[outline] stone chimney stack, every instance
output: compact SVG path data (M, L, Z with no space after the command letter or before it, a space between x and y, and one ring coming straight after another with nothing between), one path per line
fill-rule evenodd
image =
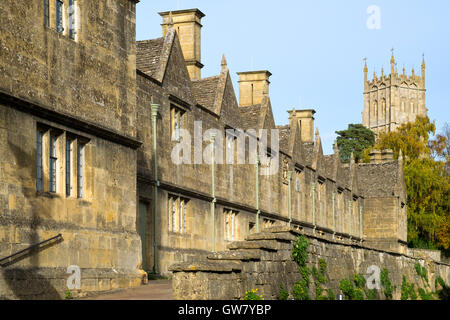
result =
M164 12L160 12L159 14L163 19L162 28L163 36L165 36L169 28L174 27L178 35L188 71L191 79L193 80L197 79L201 79L201 70L204 66L201 62L201 27L202 29L201 19L206 15L197 9L189 9L185 10L172 11Z
M389 149L379 150L375 149L374 151L373 149L369 155L370 157L370 163L374 163L374 164L392 161L394 160L394 154L393 150Z
M239 78L239 107L245 107L258 104L262 102L264 96L267 96L269 93L269 85L270 83L269 78L272 74L266 70L261 71L238 72Z
M314 115L316 111L312 109L298 110L292 109L294 110L288 111L289 115L289 122L291 127L296 120L300 129L302 141L305 142L314 142Z

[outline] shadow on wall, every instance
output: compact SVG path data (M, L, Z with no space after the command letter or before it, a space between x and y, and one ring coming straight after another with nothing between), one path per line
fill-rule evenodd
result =
M9 289L11 294L6 294L20 300L46 300L44 299L60 300L61 296L54 287L52 283L44 275L40 274L38 270L34 268L27 269L17 268L12 268L3 270L3 277ZM6 299L6 296L1 298Z
M48 200L44 208L38 204L35 191L27 187L31 178L36 176L36 169L34 165L36 161L36 157L35 150L25 150L28 143L28 136L19 134L15 135L8 135L8 146L13 156L18 175L15 177L19 180L17 185L9 184L9 192L24 198L23 206L14 210L19 212L10 212L9 218L10 225L16 225L16 229L24 231L21 235L20 240L21 247L30 246L46 239L40 239L38 228L42 225L43 219L42 215L46 214L45 210L52 210L53 202ZM57 279L56 275L49 270L52 268L43 268L40 266L39 253L56 245L64 240L59 238L44 245L33 249L10 259L1 265L0 275L6 286L3 291L3 295L0 299L7 299L7 297L13 297L17 299L60 299L62 298L49 279ZM18 262L28 258L29 259L26 267L14 267L13 265ZM19 251L14 249L15 245L11 243L12 247L12 253Z
M18 255L10 258L7 262L3 263L0 267L4 268L2 271L2 275L4 282L7 286L8 296L14 297L21 300L38 299L47 299L60 300L61 296L55 288L53 284L47 279L56 278L54 274L47 272L43 273L38 267L32 267L28 268L22 267L17 268L12 266L16 263L27 258L31 260L33 256L38 255L40 252L52 247L62 242L64 238L60 237L39 247L37 247ZM0 299L6 299L6 297L1 297Z

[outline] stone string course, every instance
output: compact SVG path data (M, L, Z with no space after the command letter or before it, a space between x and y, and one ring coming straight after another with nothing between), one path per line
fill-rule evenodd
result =
M291 293L293 284L301 278L297 265L292 258L292 243L301 232L285 227L273 227L262 232L248 236L245 241L231 243L226 251L211 253L204 261L173 264L169 269L173 272L173 287L175 299L226 299L243 299L246 291L257 288L266 300L278 299L281 284ZM327 265L326 274L328 281L323 288L332 288L335 294L340 293L339 286L340 279L353 277L354 273L360 273L368 279L367 268L373 264L381 269L388 268L390 281L397 287L394 293L394 299L400 299L400 290L403 275L418 287L423 287L422 280L417 276L414 265L418 262L427 269L429 283L434 291L434 279L440 275L448 285L450 274L450 265L445 263L433 260L426 255L420 258L394 252L384 251L358 244L351 244L336 240L331 240L318 236L309 235L308 259L307 264L310 268L318 263L319 258L325 259ZM311 282L310 297L315 297L313 280Z

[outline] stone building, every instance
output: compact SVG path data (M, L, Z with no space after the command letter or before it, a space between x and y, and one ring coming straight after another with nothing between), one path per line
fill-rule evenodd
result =
M289 110L289 124L278 126L274 121L269 91L271 74L268 70L239 72L239 101L236 97L226 59L222 57L218 75L206 78L201 78L201 18L205 15L197 9L160 13L163 19L161 38L137 42L137 138L144 143L138 151L138 184L140 233L144 243L144 269L167 273L168 267L176 261L191 261L214 250L223 250L231 241L241 240L260 229L274 225L287 225L352 243L361 242L403 253L406 249L406 201L401 160L388 159L362 165L352 162L348 165L342 165L337 149L333 155L324 155L318 130L314 133L314 110ZM272 175L264 175L265 165L246 160L245 164L216 164L213 171L208 163L195 161L195 146L190 149L190 163L175 164L172 159L172 151L180 142L174 134L178 127L187 130L192 138L195 134L197 121L201 121L202 133L213 128L224 134L227 129L277 130L279 134L279 169ZM157 177L154 176L152 103L160 105L156 122ZM274 158L276 151L269 144L266 153ZM201 146L203 151L210 143L206 136ZM247 144L245 160L252 158ZM157 204L155 208L154 193L157 184ZM208 157L209 153L205 151L203 157Z
M409 122L413 122L418 115L423 116L427 116L427 108L425 102L425 63L424 59L422 60L421 75L416 75L413 67L411 75L406 75L404 66L402 74L398 74L394 55L392 55L390 62L390 74L385 76L383 68L379 78L374 71L372 81L368 80L368 69L366 63L364 67L364 108L362 114L362 119L363 125L372 130L377 135L382 132L388 132L393 131L402 124Z
M52 242L41 248L2 262L0 269L0 298L49 298L64 297L69 265L78 266L81 270L82 290L102 290L139 285L144 274L140 271L141 255L141 242L136 230L136 166L137 150L141 144L137 139L136 88L135 0L72 1L1 1L0 44L0 172L0 259L40 242L61 234L62 241ZM70 10L69 4L73 5L74 11Z
M269 91L271 73L267 70L239 72L239 101L236 97L225 56L218 65L218 75L206 78L201 78L201 20L204 15L199 9L162 12L162 38L135 42L135 0L17 1L1 2L0 48L0 171L0 259L61 233L63 239L17 258L9 259L0 270L0 297L61 297L66 290L67 268L75 265L81 269L81 291L98 291L138 285L146 274L142 271L170 274L169 266L176 262L193 260L212 251L224 250L231 242L244 239L250 234L275 225L292 227L349 243L362 243L399 252L406 251L406 199L401 160L384 159L368 164L341 164L337 147L333 155L324 155L318 130L314 131L314 110L290 110L288 125L275 125ZM249 141L265 141L262 129L268 130L267 144L259 144L259 161ZM182 163L175 161L181 145ZM236 155L232 151L245 150Z

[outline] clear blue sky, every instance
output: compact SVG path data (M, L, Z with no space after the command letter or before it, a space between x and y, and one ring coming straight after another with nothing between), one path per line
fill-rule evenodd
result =
M235 90L238 96L236 72L267 69L272 72L270 93L276 125L285 124L289 120L286 110L294 108L316 108L316 126L320 131L325 153L331 153L336 130L345 129L349 123L361 123L361 114L363 107L363 57L367 57L370 79L375 69L379 76L382 65L388 74L391 50L393 46L399 73L405 65L408 75L412 67L420 75L422 56L424 52L426 64L426 102L431 120L435 120L439 132L446 121L450 123L450 18L450 1L386 0L342 0L289 1L257 0L142 0L137 6L137 40L161 37L161 18L156 12L183 9L197 8L207 15L202 20L202 62L205 66L202 71L202 77L219 74L222 52L226 55ZM380 7L380 29L369 29L366 23L370 16L366 10L371 4Z

